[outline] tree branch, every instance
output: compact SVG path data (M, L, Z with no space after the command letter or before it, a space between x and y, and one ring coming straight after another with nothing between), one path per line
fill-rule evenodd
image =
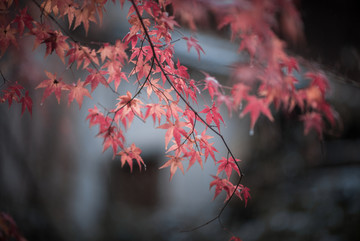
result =
M169 84L174 90L180 98L186 105L195 115L199 119L214 133L219 137L220 137L222 141L228 152L234 160L236 159L224 138L222 134L215 129L202 118L199 114L190 104L185 98L175 87L169 78L167 73L164 69L156 55L155 47L151 39L149 34L134 0L130 0L136 12L136 14L142 26L145 35L148 41L154 57L155 61L164 75L166 80ZM217 216L203 224L194 228L190 230L184 230L184 232L193 231L202 227L203 227L220 218L221 215L235 194L239 186L244 175L239 165L235 162L237 166L240 173L240 177L235 189L234 190L229 199L228 199L220 210Z

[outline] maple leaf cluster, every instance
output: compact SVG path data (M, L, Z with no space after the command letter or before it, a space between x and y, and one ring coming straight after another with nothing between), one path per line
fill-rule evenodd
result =
M308 134L311 129L315 130L321 139L327 123L332 127L336 126L336 113L325 99L329 86L326 76L319 71L302 73L297 60L286 53L285 42L280 39L273 30L278 28L277 15L286 16L288 23L283 31L291 39L301 39L302 33L300 17L298 12L291 1L261 1L241 2L235 3L222 3L222 11L218 11L215 4L207 6L218 19L218 29L229 27L232 41L240 40L239 52L247 52L249 57L247 62L234 63L232 74L232 86L222 85L213 77L205 73L204 90L207 89L211 98L218 106L225 104L230 115L235 111L240 111L240 118L250 114L250 133L254 132L255 124L261 115L265 116L271 121L275 121L269 106L273 106L276 110L282 110L289 113L293 112L296 106L301 110L300 120L304 122L304 133ZM293 16L287 16L290 10Z
M26 109L29 111L30 115L32 114L32 105L33 103L28 90L25 91L25 95L23 92L24 92L24 87L17 82L13 83L11 82L7 83L7 81L3 76L4 80L4 84L0 87L2 87L2 92L0 98L0 103L8 102L9 108L12 104L14 100L17 103L21 103L21 115L22 113L22 116Z
M75 1L45 0L40 3L33 1L28 2L38 8L38 12L29 12L27 7L21 8L17 2L1 1L0 44L0 61L8 52L15 51L23 43L22 39L31 39L34 51L41 45L45 48L44 56L57 55L64 65L64 72L70 71L74 68L84 70L87 78L74 80L64 78L64 74L60 75L44 70L45 77L35 88L43 89L42 104L54 93L59 104L65 93L69 105L75 100L81 108L85 96L91 99L93 93L100 84L116 95L115 106L108 108L95 106L89 109L87 119L90 127L98 126L97 136L103 140L103 151L112 150L114 158L118 157L123 167L126 163L133 171L134 161L141 168L146 166L141 156L141 149L134 144L127 145L124 133L136 118L145 121L151 118L156 128L165 130L165 145L167 161L159 169L170 167L170 181L179 168L183 174L187 163L187 171L197 162L201 167L211 157L218 170L209 186L215 189L214 199L224 191L226 203L235 195L247 205L250 198L249 188L240 183L243 174L240 168L240 160L234 156L221 133L221 129L224 121L219 109L224 103L230 115L235 111L241 118L249 114L251 134L261 114L265 116L271 121L275 121L270 108L291 112L298 107L301 111L300 120L304 122L304 134L309 133L313 128L321 138L327 124L336 126L336 114L325 98L330 86L324 74L317 72L300 73L298 61L286 53L285 44L274 32L278 24L277 16L282 16L284 32L293 40L301 38L301 24L298 12L291 1L284 0L268 1L264 0L242 1L209 1L205 4L199 0L131 0L127 18L130 25L128 34L112 43L98 43L94 46L77 40L67 31L83 26L86 36L92 24L101 24L107 0L91 0ZM200 61L200 55L205 53L195 36L182 36L178 39L173 39L174 30L184 23L195 31L198 24L205 20L209 11L214 15L219 29L228 28L233 41L239 41L239 52L248 52L248 60L240 63L234 63L229 84L220 83L216 78L205 72L202 80L192 79L186 66L174 57L174 46L178 40L186 41L188 51L196 51ZM10 107L13 101L22 104L22 114L27 110L32 114L32 100L28 91L17 82L7 83L3 75L4 83L1 89L0 102L8 102ZM215 136L220 138L226 148L225 157L218 158L214 154L218 152L212 140ZM124 80L137 85L137 90L133 93L120 87ZM197 100L207 92L211 100L211 104L199 105ZM307 84L300 88L296 85L307 80ZM124 71L126 65L132 67L130 72ZM67 20L68 25L63 27L63 19ZM233 182L232 176L238 178L239 182ZM235 236L230 240L241 240ZM171 13L166 10L172 9Z

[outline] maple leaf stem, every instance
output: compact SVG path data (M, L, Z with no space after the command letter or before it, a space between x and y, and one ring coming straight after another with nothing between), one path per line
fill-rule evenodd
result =
M0 69L0 74L3 79L3 83L0 85L0 89L1 88L6 84L7 80L3 74L1 70Z
M195 144L196 148L199 154L200 153L201 153L200 147L199 146L197 142L198 141L195 141ZM196 140L196 137L195 138L194 132L192 133L194 140ZM195 121L196 121L196 120L195 119Z
M160 62L156 54L155 48L150 36L138 9L134 1L135 0L130 0L133 6L144 31L144 33L148 41L154 57L153 57L155 61L164 75L167 81L181 99L186 105L195 115L198 118L214 133L218 136L220 137L228 152L235 161L235 157L232 152L224 138L223 135L206 122L199 114L190 104L185 98L175 87L169 78L166 72ZM210 220L204 224L197 227L192 230L195 230L202 227L203 227L217 219L219 219L221 215L233 197L241 182L243 175L243 173L238 163L235 162L240 173L240 176L237 184L233 192L229 198L225 203L216 217Z
M181 38L177 38L179 39L173 40L169 43L172 44L173 44L181 40ZM165 44L159 45L155 47L162 48L164 47L167 46L166 42Z
M174 150L177 150L187 142L185 141L188 141L191 135L193 135L195 144L198 150L199 150L194 134L194 133L196 122L197 121L195 117L194 124L195 125L193 125L191 130L187 136L186 136L184 141L183 139L183 142Z

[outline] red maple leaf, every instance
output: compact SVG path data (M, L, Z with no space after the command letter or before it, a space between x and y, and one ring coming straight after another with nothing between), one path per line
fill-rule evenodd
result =
M59 9L63 16L66 16L66 14L68 19L69 29L70 29L76 14L76 12L75 10L79 8L78 4L73 1L69 0L64 0L66 1L58 1L58 3L61 3L61 6L58 6Z
M170 120L166 120L169 122L158 127L158 128L163 129L167 129L167 131L165 135L165 148L167 148L168 144L173 136L175 140L177 145L180 146L181 142L181 136L182 134L185 138L187 136L187 132L181 127L183 127L187 125L185 122L180 122L182 121L176 120L173 124Z
M97 56L97 52L93 49L83 46L78 43L71 42L71 44L72 48L68 51L67 52L66 56L69 56L68 61L68 67L70 67L76 60L77 64L77 68L78 68L83 64L82 68L84 69L88 67L90 64L94 64L99 65L99 60Z
M46 45L46 50L45 57L50 54L55 50L56 53L62 61L64 64L65 62L65 58L64 60L65 53L69 48L68 44L67 44L66 40L68 37L61 34L63 33L56 31L53 32L48 32L48 37L44 39L42 43L45 43Z
M145 82L144 87L146 87L146 90L148 98L150 98L150 97L154 90L155 94L157 92L161 92L162 94L163 88L159 83L158 85L158 83L160 79L156 78L158 79L149 79L149 80Z
M211 108L209 106L205 105L206 107L199 113L206 113L206 122L209 126L214 120L214 122L218 128L219 132L220 130L220 119L224 124L224 121L222 117L218 111L218 109L215 105L215 103L214 102Z
M294 58L293 57L286 59L282 64L281 62L281 66L283 66L287 68L287 73L291 74L294 69L298 71L299 71L299 68L297 60Z
M226 179L222 179L216 176L212 176L214 175L211 176L216 180L214 180L210 183L210 187L211 189L214 185L215 187L215 193L213 199L214 199L224 190L226 193L226 197L225 201L229 199L232 194L234 189L234 185L229 181Z
M115 90L117 90L117 89L120 84L122 79L128 81L126 74L122 71L122 66L120 62L118 61L107 61L103 66L103 68L107 68L107 71L109 76L107 80L108 83L110 83L114 81Z
M144 77L148 75L151 69L151 67L148 62L141 57L140 59L140 57L135 61L133 61L136 65L133 70L132 73L133 74L137 73L137 81L138 81Z
M69 86L61 81L63 79L61 78L56 79L56 74L53 74L49 72L45 71L46 76L50 79L48 79L43 81L36 87L36 89L41 88L45 88L41 102L42 103L43 103L45 99L53 93L54 93L57 99L58 103L60 103L61 93L62 90L69 90Z
M246 208L248 200L249 199L251 198L250 193L250 189L246 187L243 187L240 193L244 199L245 205Z
M32 114L32 105L33 103L28 91L26 91L24 96L20 99L20 101L22 104L22 110L21 114L23 115L24 112L26 108L27 108L31 116Z
M200 134L202 135L198 135L194 138L200 143L200 147L204 152L205 157L205 161L206 161L209 155L213 158L214 162L215 160L215 156L214 152L218 152L216 148L214 147L213 146L214 143L209 143L208 140L214 137L212 136L206 135L206 131L205 130Z
M220 107L223 103L226 105L230 118L232 115L232 111L234 104L233 105L233 100L230 96L219 94L216 100L217 107L218 106Z
M47 25L43 23L34 22L35 27L32 28L30 32L30 33L36 37L33 48L33 50L37 48L40 44L44 42L44 40L48 38L49 36L49 32L51 32L51 30L48 25Z
M175 101L173 101L169 104L167 106L167 110L166 115L168 119L173 117L174 118L177 120L179 119L179 113L183 113L183 109L181 108L180 107L178 103L179 103L179 100Z
M95 104L93 109L89 108L88 111L89 113L87 117L86 118L87 121L89 118L89 127L92 127L93 125L100 124L101 121L100 118L106 118L103 115L98 109L96 105Z
M130 42L132 49L135 49L135 47L138 41L138 37L139 35L137 34L130 36L130 33L128 33L123 39L123 40L127 46Z
M193 46L194 47L198 54L198 58L200 61L200 51L204 53L205 55L205 53L202 47L198 44L198 40L191 36L190 38L187 37L183 37L183 39L187 41L187 44L188 52L190 52L190 50Z
M171 180L177 169L178 167L182 172L184 175L184 170L182 162L183 158L178 156L167 155L170 159L163 165L158 169L160 169L171 166L170 167L170 180Z
M140 172L141 170L141 163L146 169L146 166L142 159L140 155L141 153L141 149L135 146L135 144L132 144L130 147L126 148L122 151L116 154L120 156L121 156L121 166L123 167L125 163L128 163L130 167L130 171L132 172L133 163L133 159L135 159L137 162L139 166Z
M233 236L228 240L231 241L242 241L239 237Z
M310 79L312 80L311 85L311 86L315 86L318 87L322 94L324 95L324 94L329 88L329 84L327 79L326 76L320 73L313 73L309 72L305 74L305 77Z
M230 178L231 174L234 169L238 174L240 176L239 168L238 167L233 158L231 157L227 159L224 157L218 161L217 160L217 164L219 164L218 170L216 175L223 171L226 173L228 181ZM237 159L236 158L236 162L238 162L241 160Z
M263 99L262 98L258 98L255 96L247 96L247 98L246 98L248 102L246 106L240 115L241 119L244 116L248 113L250 113L251 124L250 125L251 132L253 132L255 124L261 112L262 113L269 118L269 120L273 121L274 119L268 107L268 103Z
M187 171L194 165L197 160L200 165L202 169L203 167L202 158L201 155L203 154L198 151L194 149L191 149L191 151L185 153L184 157L190 157L188 169L187 167Z
M86 84L86 82L81 82L79 78L78 81L78 82L69 88L70 90L70 92L68 96L68 106L75 99L79 105L79 109L81 108L83 100L83 97L86 96L90 98L92 98L88 90L84 87Z
M241 108L242 106L242 100L246 98L250 89L250 87L245 85L241 83L234 85L231 91L231 94L233 99L234 107L235 109L239 107Z
M101 83L107 87L108 85L104 76L107 72L105 71L98 71L95 69L87 68L87 71L90 73L85 80L84 86L85 84L86 86L89 82L91 85L91 92L93 92L95 90L99 83Z
M328 120L333 127L336 123L336 121L338 113L334 110L333 109L330 104L324 101L319 105L319 109L323 112L324 115Z
M147 110L145 115L145 119L146 119L151 115L153 119L154 125L156 122L157 119L159 124L160 124L161 117L164 116L165 116L166 113L164 109L163 105L155 103L151 104L147 104L146 106Z
M122 42L119 40L117 40L115 44L116 45L110 45L109 43L105 43L98 51L98 53L100 53L102 63L103 62L107 59L108 59L112 61L118 60L121 64L124 64L124 61L128 59L128 57L125 51L127 47L127 44Z
M120 101L116 104L116 108L117 107L115 111L119 112L120 116L118 116L122 119L126 117L128 117L130 122L131 122L135 114L141 118L143 118L142 111L141 113L141 108L143 108L143 102L137 98L133 98L131 93L127 90L127 95L123 95L118 97L117 100Z
M173 19L176 17L172 16L168 16L168 13L166 12L162 12L162 14L161 14L159 19L161 22L162 25L163 23L166 27L166 31L171 30L175 29L174 28L174 26L180 27L180 25Z
M17 32L17 30L13 28L11 28L10 24L5 27L6 26L0 26L0 51L1 49L0 57L4 54L10 44L12 44L17 47L17 43L15 35Z
M79 9L76 9L75 12L74 16L76 17L73 29L75 29L82 23L84 27L86 35L87 35L89 27L89 21L96 22L95 13L95 9L93 4L89 4L87 5L85 4L84 6Z
M32 17L27 13L27 7L26 7L18 12L21 13L15 17L14 22L17 23L18 27L18 32L21 36L23 34L25 26L29 29L31 30L33 26L32 20L33 21Z
M143 28L141 24L141 23L136 15L131 15L128 19L128 21L131 25L130 32L128 36L128 38L130 38L135 35L140 31L142 33L144 32ZM144 18L143 21L144 24L147 29L151 24L149 19Z
M219 92L219 89L220 85L218 81L212 76L211 76L205 72L202 73L205 75L204 83L205 81L205 86L203 90L208 89L208 91L210 95L211 99L213 99L215 94L216 96Z
M177 68L175 72L175 73L181 77L186 78L184 79L189 79L190 77L189 73L187 71L188 68L180 64L179 58L176 65Z
M304 130L304 134L307 135L310 131L311 129L315 129L315 130L318 134L320 139L322 139L322 132L324 125L323 121L322 116L320 113L314 112L304 114L301 118L301 120L304 121L305 128Z
M242 34L241 37L242 38L241 43L238 50L239 52L242 50L246 49L249 53L249 54L252 59L255 55L257 50L258 52L260 43L259 36L256 34Z
M3 102L8 101L9 107L12 105L12 101L14 100L18 102L19 102L19 98L21 97L21 90L25 88L19 84L17 83L19 82L16 82L7 87L7 89L3 90L4 94L3 98Z
M103 128L98 134L98 136L100 135L104 138L103 145L103 152L107 150L110 147L112 147L113 153L113 158L114 158L117 152L117 150L119 147L123 149L124 149L123 143L124 141L125 140L123 135L121 129L115 127L115 126L111 126L107 128Z

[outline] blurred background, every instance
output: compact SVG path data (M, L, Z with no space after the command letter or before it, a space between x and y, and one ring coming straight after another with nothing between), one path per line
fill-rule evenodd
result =
M155 129L151 120L147 123L135 122L126 134L127 143L133 142L142 149L142 156L148 168L140 173L136 166L131 174L127 165L122 169L118 158L113 159L109 150L102 154L102 141L96 137L97 128L88 129L87 110L99 102L106 107L115 104L116 96L109 95L107 90L99 88L93 94L93 100L85 99L81 111L75 103L68 107L64 97L59 106L54 96L49 97L43 106L39 105L43 90L31 90L34 102L32 118L27 112L20 118L20 106L0 105L0 210L9 214L13 217L22 233L29 240L92 240L228 240L231 235L222 229L217 221L193 232L180 232L201 224L216 216L223 204L223 194L213 201L214 190L209 191L210 175L216 173L216 168L211 160L206 163L203 170L197 164L183 176L179 171L169 183L169 169L157 170L165 161L164 130ZM330 80L331 92L327 97L341 117L342 128L326 134L322 143L314 132L304 137L303 128L297 116L274 114L275 122L271 123L265 118L260 118L255 127L254 135L249 136L249 118L239 119L236 115L229 119L225 119L224 135L235 155L241 159L245 175L243 183L251 189L252 198L245 209L244 202L233 200L221 216L222 223L236 235L247 241L278 240L312 240L323 241L360 240L360 58L360 36L355 24L360 22L356 1L299 1L298 5L304 22L305 44L288 43L289 51L306 62L324 69ZM196 35L206 54L202 56L200 63L194 50L188 53L185 42L180 41L175 44L175 52L182 63L188 67L193 78L198 80L204 77L199 70L204 70L225 84L229 77L229 66L243 57L236 54L238 45L229 44L225 33L217 33L215 27L207 26ZM2 63L1 70L8 79L21 78L31 86L37 86L44 78L43 70L57 72L71 79L82 77L80 73L64 73L63 65L55 56L49 56L44 60L44 48L32 53L32 42L20 56L4 56L9 60ZM91 29L88 36L92 39L112 42L128 33L129 26L125 18L128 5L121 10L120 5L108 6L102 27ZM219 140L214 141L222 156L225 152ZM73 34L83 37L82 29ZM123 85L124 90L136 87ZM185 30L181 30L186 36L191 34Z

